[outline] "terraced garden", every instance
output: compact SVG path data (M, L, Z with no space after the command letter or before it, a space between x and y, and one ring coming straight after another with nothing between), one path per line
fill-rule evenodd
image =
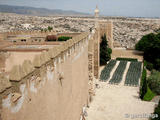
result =
M109 82L111 84L117 84L121 82L123 75L124 72L127 64L127 61L120 61L119 65L118 66L111 79Z
M125 81L125 85L137 86L139 84L139 80L141 76L141 68L142 62L131 62L130 66L127 73Z
M116 63L116 60L111 60L105 67L102 71L100 77L101 82L102 81L106 81L110 78L110 74L112 70Z
M123 78L124 82L125 83L120 83L122 84L132 86L137 86L139 85L139 81L141 76L141 72L142 62L139 62L135 60L131 61L130 60L128 61L125 59L126 60L120 60L119 65L115 67L117 67L115 71L112 71L113 69L116 64L117 60L111 60L105 67L102 71L100 76L100 80L107 82L105 81L109 80L109 84L119 84L122 80ZM129 62L130 62L130 66L128 66L129 64L127 65L128 62ZM112 75L112 76L111 77L110 74ZM111 73L112 72L113 74L113 75ZM124 76L125 78L122 77ZM110 80L108 79L111 78ZM125 74L124 72L125 70Z

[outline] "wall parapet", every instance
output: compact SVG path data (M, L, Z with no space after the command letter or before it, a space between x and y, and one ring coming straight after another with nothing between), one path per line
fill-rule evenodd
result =
M16 31L2 32L0 34L0 39L3 40L7 38L7 36L11 36L24 35L31 35L38 36L36 35L40 36L44 36L52 34L52 35L56 35L58 34L54 31L45 31L47 32L43 31L37 30L34 30L30 31Z

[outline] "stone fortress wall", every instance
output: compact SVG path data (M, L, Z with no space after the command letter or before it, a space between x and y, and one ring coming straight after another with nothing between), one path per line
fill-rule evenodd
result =
M113 22L111 21L101 21L100 20L99 25L100 36L103 36L105 33L108 41L108 45L110 48L114 48L116 46L112 45L114 44L113 35Z
M2 77L4 80L4 84L1 89L2 95L1 93L2 103L1 102L2 108L1 115L2 119L28 119L48 119L46 118L55 119L65 119L62 117L68 115L69 119L74 119L77 114L70 115L69 111L73 112L74 111L80 112L80 108L87 102L87 95L85 94L88 89L87 81L88 77L87 73L88 69L81 66L85 65L87 66L86 58L88 57L87 52L87 40L85 35L82 36L84 37L70 40L62 45L55 48L49 50L49 52L45 52L40 55L36 55L33 65L30 61L26 60L22 66L14 66L9 75L9 81L6 77ZM82 102L73 102L79 100ZM74 77L79 74L78 78ZM86 99L80 99L84 97L86 97ZM75 76L72 76L74 72ZM69 107L73 105L74 107ZM32 113L32 115L28 114ZM70 47L70 49L67 48Z
M96 46L99 41L97 34L98 31L94 30L90 33L83 33L74 37L58 46L55 46L47 51L35 56L35 57L32 63L30 60L25 60L22 65L15 65L11 70L7 76L0 74L1 81L0 90L0 111L2 120L36 120L51 120L55 119L62 120L73 120L80 119L83 115L83 109L90 103L91 99L94 94L94 88L93 79L97 75L93 74L96 70L94 69L96 65L94 61L95 57L94 49L98 50L98 46ZM91 62L89 60L89 53L92 55ZM92 77L93 78L89 79L89 72ZM89 63L92 69L89 69ZM95 56L99 58L99 55ZM99 54L97 51L96 54Z

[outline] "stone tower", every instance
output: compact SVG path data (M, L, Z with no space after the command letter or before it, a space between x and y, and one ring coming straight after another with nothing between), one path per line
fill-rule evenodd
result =
M98 27L98 24L99 12L98 6L96 6L96 8L94 12L95 12L95 27Z
M97 80L99 77L99 59L100 61L99 56L100 58L99 54L99 50L100 46L99 47L100 39L100 32L99 28L100 30L99 25L99 10L97 5L96 8L94 12L95 12L95 27L94 42L94 75Z
M99 11L98 6L96 6L95 13L95 18L98 18L99 16Z

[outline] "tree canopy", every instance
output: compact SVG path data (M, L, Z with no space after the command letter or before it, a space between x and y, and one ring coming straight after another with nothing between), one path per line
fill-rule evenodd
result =
M149 70L150 68L150 70L154 68L155 69L160 70L160 33L154 34L155 33L152 33L148 34L142 37L140 41L136 44L135 48L137 49L135 50L139 50L144 52L144 58L147 62L147 66Z

